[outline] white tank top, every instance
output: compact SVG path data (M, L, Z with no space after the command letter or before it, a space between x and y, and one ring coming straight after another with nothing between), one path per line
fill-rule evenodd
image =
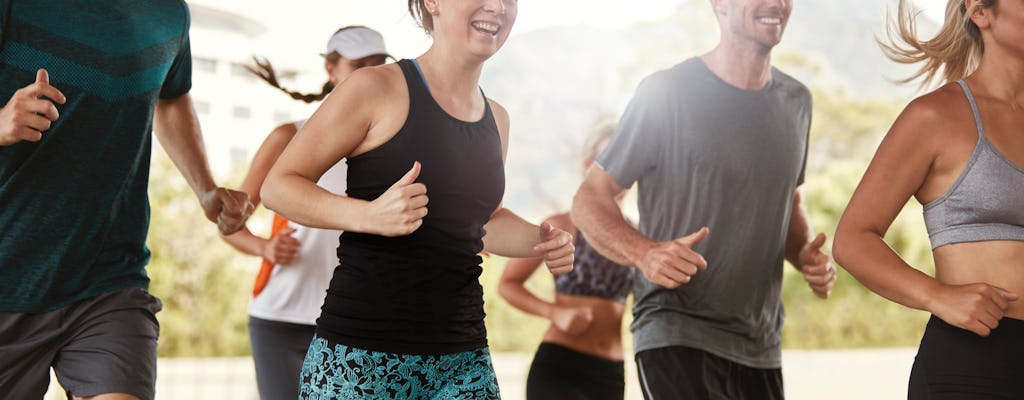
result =
M341 231L335 230L312 228L289 222L289 227L297 230L291 235L300 242L300 252L290 265L275 265L267 284L260 294L251 300L249 307L249 315L261 319L314 326L319 315L334 269L340 263L336 254ZM333 193L344 195L346 189L347 165L343 159L323 174L317 185ZM305 121L300 121L295 123L298 130Z

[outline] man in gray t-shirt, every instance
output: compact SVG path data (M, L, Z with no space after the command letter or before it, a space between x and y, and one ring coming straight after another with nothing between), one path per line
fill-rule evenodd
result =
M649 76L640 85L620 121L617 132L578 191L571 213L579 228L602 254L621 264L635 266L634 340L641 384L648 399L726 398L782 398L780 335L784 314L780 298L783 258L790 260L801 272L819 298L829 296L836 274L829 256L820 251L825 235L814 237L797 188L803 182L812 99L806 86L770 66L771 49L779 42L791 10L789 1L711 0L721 27L721 42L710 52ZM613 198L637 182L640 219L639 232L625 222Z

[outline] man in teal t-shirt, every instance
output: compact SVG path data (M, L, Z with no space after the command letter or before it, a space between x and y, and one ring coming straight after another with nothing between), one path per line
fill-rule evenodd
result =
M190 96L191 68L188 7L183 0L21 1L1 0L0 9L0 105L0 179L0 361L0 398L41 398L47 389L51 365L63 387L76 397L153 399L154 393L159 301L146 292L149 281L145 268L150 255L145 243L149 220L148 183L153 131L196 194L207 218L216 222L223 233L239 230L252 208L245 193L219 188L211 178Z

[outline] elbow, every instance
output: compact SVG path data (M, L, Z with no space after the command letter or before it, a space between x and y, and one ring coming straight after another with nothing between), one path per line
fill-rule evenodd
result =
M498 293L500 297L507 301L510 301L512 296L512 283L504 280L499 281L498 288Z
M279 214L280 214L280 204L281 200L278 195L279 190L276 190L278 185L278 179L272 175L268 175L260 189L260 197L264 207Z
M841 222L834 235L833 242L831 250L833 258L838 265L845 267L850 261L851 250L850 233L846 227Z

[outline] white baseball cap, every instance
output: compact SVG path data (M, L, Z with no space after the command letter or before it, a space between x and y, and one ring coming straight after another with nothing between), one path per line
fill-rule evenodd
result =
M383 55L390 56L386 50L383 38L381 34L374 30L366 27L357 26L340 29L329 39L324 56L333 52L337 52L344 57L353 60L359 59L373 55Z

